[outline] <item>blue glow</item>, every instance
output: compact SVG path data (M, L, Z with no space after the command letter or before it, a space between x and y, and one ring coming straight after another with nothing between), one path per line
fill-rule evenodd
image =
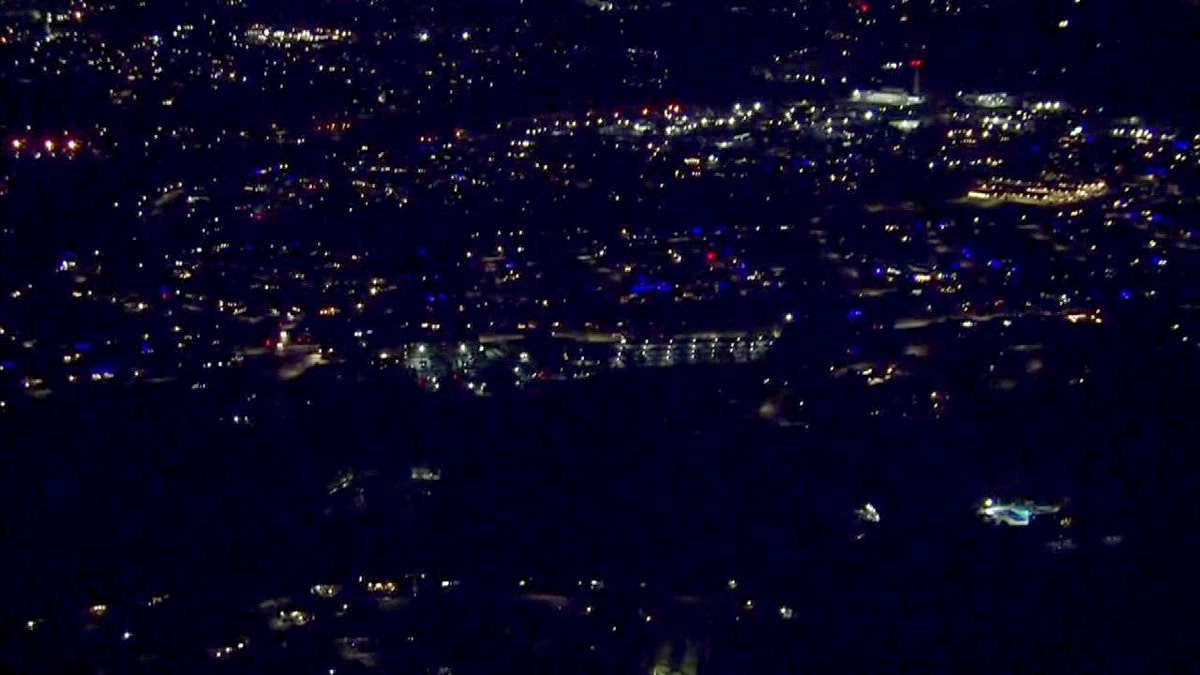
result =
M1189 149L1190 145L1187 141L1176 141L1173 145L1174 149L1179 150L1185 150Z
M873 273L877 276L882 276L883 274L883 268L879 266L876 266L873 271Z
M963 248L962 251L962 255L968 259L972 259L973 255L970 249L968 248Z
M90 344L86 342L80 342L75 345L75 350L82 352L90 351Z
M14 362L10 360L5 360L7 361L0 362L0 369L7 370L13 368Z
M427 254L427 250L423 247L418 247L417 252L418 256L424 256Z
M148 344L143 343L140 350L142 354L147 354L151 353L152 349L151 348Z
M857 320L863 316L863 310L858 308L853 308L848 313L848 318L851 320Z
M1128 299L1132 298L1132 292L1128 290L1121 290L1120 295L1121 299Z
M988 260L988 267L995 269L1000 267L1001 265L1000 261L995 259Z
M693 236L699 236L703 234L703 228L699 226L694 226L691 231Z
M1157 257L1153 257L1151 261L1154 266L1158 266L1162 264L1163 259L1160 257L1155 256Z
M660 293L669 293L672 289L672 285L667 282L659 282L655 283L638 283L631 287L631 292L635 294Z
M168 294L172 291L171 290L168 286L164 284L165 285L160 285L159 290L160 294Z

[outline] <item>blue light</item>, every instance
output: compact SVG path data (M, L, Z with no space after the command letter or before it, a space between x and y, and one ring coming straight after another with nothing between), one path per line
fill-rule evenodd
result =
M692 228L691 232L693 236L699 236L703 234L703 228L699 226L696 226Z
M1000 261L995 259L988 260L988 267L995 269L1000 267L1001 265Z
M143 354L147 354L151 353L152 349L151 348L148 344L143 343L141 346L141 353Z
M882 276L883 274L883 268L879 266L876 266L873 271L876 276Z
M972 259L973 255L970 249L968 248L963 248L962 251L962 255L968 259Z
M1174 149L1179 150L1185 150L1189 149L1190 145L1187 141L1176 141L1173 145Z
M636 284L631 287L631 292L634 294L661 293L669 293L672 289L672 285L667 282L658 282L656 283L642 283Z
M417 250L417 254L422 257L426 255L427 254L427 250L423 247L419 247Z
M90 344L86 342L80 342L75 345L75 350L82 352L90 351Z
M1122 290L1120 293L1120 298L1127 300L1132 298L1132 292L1128 290Z
M848 318L851 320L857 320L863 316L863 310L858 308L853 308L848 313Z

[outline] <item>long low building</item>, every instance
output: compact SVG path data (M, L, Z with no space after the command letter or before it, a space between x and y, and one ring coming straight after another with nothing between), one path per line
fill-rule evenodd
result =
M855 90L851 93L850 102L864 104L891 107L908 107L921 105L926 100L923 96L910 93L903 89L895 88L884 88L879 90Z
M1075 181L1026 180L1007 178L993 178L982 181L966 193L966 199L983 202L1008 203L1036 206L1060 206L1084 201L1100 197L1108 192L1108 185L1101 180L1087 182Z

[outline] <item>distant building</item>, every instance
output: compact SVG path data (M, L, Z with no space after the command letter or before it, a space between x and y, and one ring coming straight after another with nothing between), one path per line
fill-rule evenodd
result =
M976 92L966 93L959 92L958 97L964 103L977 107L990 109L1016 107L1017 103L1016 98L1005 92L975 93Z
M925 102L925 97L916 94L912 94L901 88L884 88L879 90L854 90L850 97L850 102L874 105L897 107L907 107L920 105Z

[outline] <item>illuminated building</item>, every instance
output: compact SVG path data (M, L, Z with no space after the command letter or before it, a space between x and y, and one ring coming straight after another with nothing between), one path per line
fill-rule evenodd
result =
M911 94L903 89L895 88L885 88L878 90L853 90L849 100L854 103L863 103L873 105L896 107L907 107L920 105L926 101L924 97L918 94Z
M1027 500L1019 500L1006 502L987 497L976 511L983 519L994 524L1002 524L1021 527L1028 526L1036 516L1058 513L1061 509L1061 504L1043 505Z
M1103 196L1108 190L1107 184L1101 180L1086 182L1040 180L1033 181L1005 178L994 178L984 180L967 192L967 199L985 202L1012 203L1031 206L1058 206L1080 202Z

